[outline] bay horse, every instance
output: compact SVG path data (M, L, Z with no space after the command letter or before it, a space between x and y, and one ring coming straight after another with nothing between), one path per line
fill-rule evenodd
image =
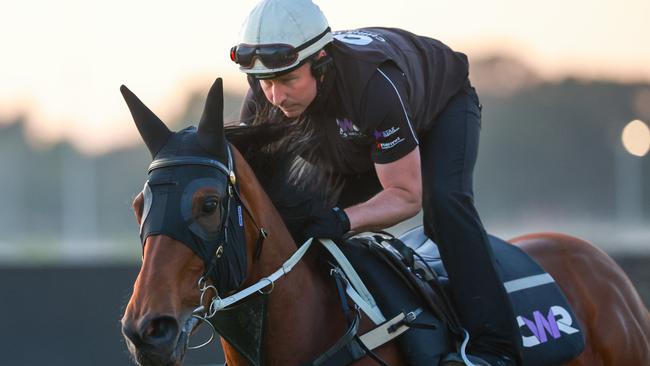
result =
M145 188L133 201L134 212L141 228L142 264L122 320L122 331L133 360L142 366L182 364L190 335L200 325L198 313L214 315L209 297L228 296L261 282L268 299L266 325L261 341L262 365L308 365L339 339L348 328L335 285L319 268L318 252L312 249L280 279L263 281L272 273L276 273L296 251L297 246L273 204L243 156L226 141L223 123L223 93L221 79L217 79L210 90L199 126L172 133L136 96L123 86L121 90L141 135L154 159ZM601 250L584 241L562 234L544 233L523 236L510 240L529 254L553 277L564 292L583 326L586 342L584 352L569 365L650 365L650 316L639 295L621 268ZM376 349L375 354L388 365L404 365L395 343L391 341ZM249 361L238 349L222 338L221 343L228 366L250 365ZM377 365L376 358L363 357L353 365ZM372 323L364 317L359 328L360 335L372 328ZM241 226L243 235L237 236L237 220Z

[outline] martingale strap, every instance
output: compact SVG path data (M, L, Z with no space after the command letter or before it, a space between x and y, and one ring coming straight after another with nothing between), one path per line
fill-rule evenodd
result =
M383 323L386 319L381 312L373 298L346 257L334 243L328 239L322 239L321 242L332 254L349 280L346 292L352 299L376 325ZM272 284L280 278L291 271L295 265L299 262L311 246L314 240L310 238L276 271L270 275L261 279L256 283L232 295L222 299L217 297L213 301L211 309L214 311L218 311L234 304L244 299L262 289Z
M328 239L321 239L321 243L330 253L338 263L345 274L348 280L346 291L348 295L375 324L375 326L385 322L386 320L374 299L349 261L343 253L333 241Z
M300 260L311 246L313 239L309 239L276 271L270 275L261 279L256 283L232 295L222 299L223 298L216 297L213 301L210 309L213 311L219 311L244 299L262 289L272 284L280 278L291 271L293 268Z

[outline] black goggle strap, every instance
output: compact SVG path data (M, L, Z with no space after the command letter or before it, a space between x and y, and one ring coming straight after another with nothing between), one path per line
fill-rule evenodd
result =
M323 37L329 32L331 31L330 27L327 27L323 32L317 35L303 44L295 48L295 51L298 52L309 47L310 46L315 43Z

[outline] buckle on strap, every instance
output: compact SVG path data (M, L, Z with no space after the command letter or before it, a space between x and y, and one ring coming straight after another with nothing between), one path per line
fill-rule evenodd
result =
M409 323L414 321L422 312L422 308L418 308L406 314L401 313L386 322L380 326L370 331L359 337L360 341L369 349L372 350L390 341L410 329Z

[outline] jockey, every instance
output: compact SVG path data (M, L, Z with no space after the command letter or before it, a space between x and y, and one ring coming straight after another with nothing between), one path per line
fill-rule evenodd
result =
M400 29L370 28L332 32L321 10L310 0L263 0L253 9L243 25L239 43L231 49L230 57L248 77L250 88L242 107L241 120L246 123L259 120L309 123L315 127L312 156L346 179L336 207L329 207L310 217L301 229L303 237L340 239L348 232L384 229L416 215L422 208L426 234L437 243L451 283L453 300L462 324L470 334L469 353L473 354L476 365L516 365L516 356L514 316L503 285L497 273L487 235L474 205L472 176L477 157L481 119L481 104L468 78L468 61L466 56L433 39L416 35ZM460 357L449 357L442 365L462 365Z

